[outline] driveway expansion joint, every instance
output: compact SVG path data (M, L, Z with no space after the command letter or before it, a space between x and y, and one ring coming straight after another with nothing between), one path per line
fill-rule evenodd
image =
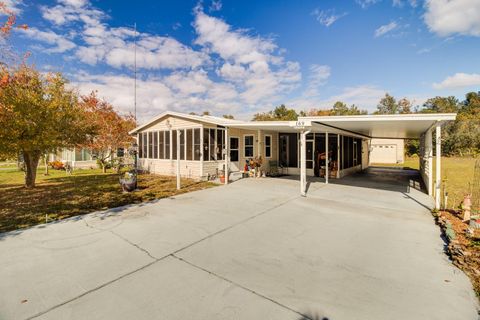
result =
M185 259L175 255L176 254L171 254L170 256L190 266L207 273L219 279L227 282L237 287L247 291L265 300L267 300L281 307L297 314L302 317L301 320L314 320L313 318L279 302L265 295L247 287L233 281L218 274L214 272L197 265Z

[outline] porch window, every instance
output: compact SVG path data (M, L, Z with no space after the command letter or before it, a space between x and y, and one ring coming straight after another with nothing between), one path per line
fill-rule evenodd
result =
M179 133L180 139L180 160L185 160L185 130L179 130L180 134Z
M192 160L192 151L193 153L192 146L192 129L187 129L186 132L186 159L188 160Z
M200 130L202 130L198 128L193 130L194 138L193 137L194 145L194 160L198 161L199 159L200 161L201 151L201 143Z
M148 158L153 158L153 132L149 132L148 135Z
M244 157L253 157L254 153L254 136L252 135L245 135L244 138Z
M216 130L214 129L209 129L209 160L213 161L216 160L215 144L216 138Z
M265 135L265 157L267 158L271 158L271 152L272 136L270 135Z
M144 134L140 133L137 135L138 139L138 148L139 158L143 158L143 135Z
M158 138L159 132L154 132L153 135L153 158L158 159Z
M170 151L170 135L171 131L165 131L165 159L169 159L171 158Z
M223 155L224 141L224 131L222 130L218 130L217 128L216 132L217 136L216 154L216 158L217 160L224 159Z
M159 159L165 159L165 131L159 131Z
M146 132L144 132L143 135L143 158L148 158L148 146L147 142L148 143L147 139L148 137Z
M175 160L177 159L177 130L172 130L172 159Z
M207 161L209 160L209 129L203 129L203 150L204 160Z

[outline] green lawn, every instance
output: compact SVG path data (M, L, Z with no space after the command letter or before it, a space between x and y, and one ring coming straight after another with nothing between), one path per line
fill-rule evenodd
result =
M76 170L72 175L67 175L65 171L50 170L50 176L45 176L43 168L39 168L37 175L37 187L33 189L24 189L23 184L24 173L14 167L0 168L0 232L8 231L31 226L45 222L45 216L48 215L49 221L62 219L99 210L172 196L176 194L212 187L216 185L210 182L199 182L188 179L182 179L182 190L176 191L176 178L147 174L139 175L139 190L131 193L123 193L119 184L119 175L112 173L103 174L99 169Z
M442 194L445 187L448 194L448 202L447 207L450 209L457 208L465 195L472 192L472 185L474 173L475 161L480 158L460 157L442 157L441 169L442 177ZM377 166L389 166L419 169L419 163L418 158L406 158L403 164L386 165L384 164L373 164ZM433 178L435 181L436 164L435 157L433 160L433 172L434 176Z

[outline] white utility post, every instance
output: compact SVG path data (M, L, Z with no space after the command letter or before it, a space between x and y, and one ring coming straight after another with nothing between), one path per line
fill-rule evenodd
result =
M440 192L441 184L441 125L439 121L436 126L436 165L435 198L435 207L437 210L440 209L441 196Z
M180 130L176 130L177 135L176 144L177 157L176 166L176 174L177 190L180 190L181 186L180 169Z
M300 184L301 196L306 196L306 135L311 132L309 131L311 130L307 131L302 131L300 134L301 139L300 140Z
M329 162L328 155L329 151L328 144L328 132L326 132L325 135L325 155L326 153L325 162L325 183L328 184L328 178L329 174L328 170Z
M224 131L225 141L225 171L224 175L225 179L224 181L225 185L228 184L229 176L229 146L228 131L226 127Z

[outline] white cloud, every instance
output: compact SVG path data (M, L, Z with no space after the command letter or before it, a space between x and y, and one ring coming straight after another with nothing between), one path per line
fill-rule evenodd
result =
M418 5L417 0L407 0L409 1L403 0L393 0L392 3L394 7L400 7L400 8L404 6L407 1L408 3L411 7L416 8Z
M52 7L42 6L41 10L43 18L58 26L64 25L71 22L81 21L82 22L89 25L95 25L100 24L100 20L105 17L105 14L101 11L91 7L91 6L87 0L58 0L59 4Z
M327 79L331 76L331 68L326 65L317 65L315 64L310 66L310 72L308 80L308 84L306 89L303 95L306 97L311 97L319 95L318 88L326 83Z
M62 53L70 50L76 47L75 43L69 40L63 36L56 33L50 30L42 31L36 28L32 27L27 29L19 29L20 32L32 40L42 42L52 46L48 48L47 47L46 52L51 53Z
M1 2L5 5L6 9L10 11L12 13L16 15L18 15L22 13L22 8L20 8L24 5L23 0L2 0ZM5 15L7 14L5 12L1 11L0 14L0 16Z
M381 1L382 0L355 0L357 4L359 4L362 8L366 8Z
M448 77L439 83L434 83L433 86L434 89L447 89L467 87L480 86L480 74L457 73L452 76Z
M235 82L241 97L246 104L251 105L277 98L296 87L301 78L299 63L285 61L278 48L272 39L251 35L242 30L234 30L223 20L206 15L203 11L196 9L194 25L197 35L195 43L203 47L205 51L211 54L217 54L222 65L216 72L223 80Z
M221 10L222 6L222 4L221 0L212 0L210 7L209 6L210 11L217 11Z
M394 30L398 27L398 25L397 23L393 21L388 24L380 26L380 27L375 30L374 35L375 37L379 37L384 35Z
M442 36L447 36L456 34L476 36L480 36L480 1L476 0L427 0L425 3L425 15L423 16L424 20L430 31Z
M321 24L327 27L328 27L334 23L339 19L347 15L347 13L337 14L336 15L335 10L331 9L327 10L321 10L317 8L312 12L312 15L314 15L316 20Z

